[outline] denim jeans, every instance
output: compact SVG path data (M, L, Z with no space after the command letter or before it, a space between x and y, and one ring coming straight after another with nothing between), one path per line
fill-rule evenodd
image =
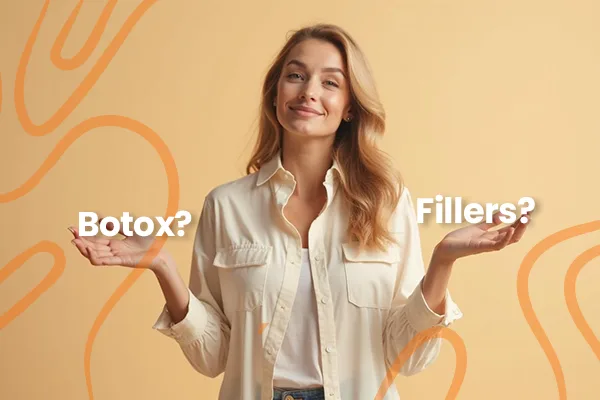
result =
M280 388L274 387L273 400L325 400L324 392L323 388L297 389L292 389Z

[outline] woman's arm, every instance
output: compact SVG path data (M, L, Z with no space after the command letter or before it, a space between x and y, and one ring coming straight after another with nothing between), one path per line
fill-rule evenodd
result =
M445 314L445 300L454 261L442 259L437 252L434 250L431 260L423 281L423 295L431 310L438 314Z
M159 265L154 271L165 298L165 305L153 328L177 341L190 364L200 373L209 377L215 377L224 371L229 349L230 325L222 309L219 278L214 266L212 265L216 251L215 239L216 235L212 198L207 198L203 207L195 236L189 285L186 285L177 270L175 263L171 257L163 257Z
M434 335L428 336L423 343L412 350L411 354L401 366L397 365L399 356L419 333L434 327L447 327L462 316L462 312L452 300L447 289L447 285L451 268L435 257L426 275L417 220L410 193L405 187L392 222L392 229L401 247L402 258L398 267L398 275L396 279L396 291L383 330L385 356L387 365L394 368L393 374L398 373L405 376L417 374L435 361L439 354L442 339Z
M188 312L188 307L190 299L187 286L178 271L174 261L169 255L162 255L157 266L153 271L158 281L166 302L165 306L171 317L173 324L177 324L184 319Z
M456 260L464 256L499 250L521 239L531 218L529 213L525 223L516 222L512 225L493 231L489 229L501 223L499 212L494 215L491 222L471 225L456 230L446 235L442 241L435 247L427 272L424 271L418 226L410 192L405 188L395 217L394 228L398 237L403 245L403 259L401 265L402 276L398 277L399 287L384 329L384 341L387 362L392 365L400 353L418 333L433 327L446 327L462 317L462 313L456 304L451 299L448 288L449 280ZM412 354L403 365L399 373L405 375L412 375L424 369L436 359L440 351L441 339L433 336L414 350Z

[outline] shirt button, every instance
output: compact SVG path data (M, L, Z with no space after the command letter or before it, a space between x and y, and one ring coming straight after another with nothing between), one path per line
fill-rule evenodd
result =
M326 348L326 352L331 353L333 349L332 348L331 346L327 346Z
M280 307L283 311L284 310L286 309L285 305L281 305Z
M317 261L320 261L321 259L322 258L318 255L317 255L313 258Z
M272 353L272 351L270 348L268 350L267 348L267 352L270 356Z
M326 298L322 298L321 301L321 303L326 304L327 303L327 299Z

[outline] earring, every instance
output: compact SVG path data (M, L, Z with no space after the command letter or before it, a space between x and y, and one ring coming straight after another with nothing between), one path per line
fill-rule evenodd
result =
M347 122L349 122L353 119L351 118L353 117L349 116L343 119Z

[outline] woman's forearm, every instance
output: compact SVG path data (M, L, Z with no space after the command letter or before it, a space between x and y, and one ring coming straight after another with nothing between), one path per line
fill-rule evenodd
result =
M440 257L434 249L431 261L425 276L423 284L423 295L427 303L431 309L438 314L443 315L445 312L445 299L453 265L455 260L447 260Z
M186 285L178 271L174 261L170 255L161 256L161 261L153 271L158 281L166 301L166 306L174 325L184 319L188 312L189 298L189 292Z

